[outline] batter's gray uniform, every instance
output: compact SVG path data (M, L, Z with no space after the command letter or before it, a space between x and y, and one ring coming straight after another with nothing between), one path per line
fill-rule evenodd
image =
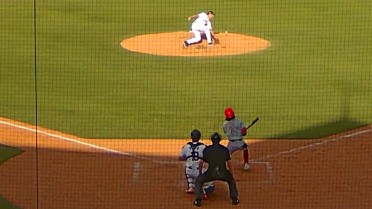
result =
M246 128L245 124L241 120L237 118L234 118L230 120L226 120L223 125L223 131L226 135L229 141L227 147L229 150L232 155L235 151L241 150L244 150L248 148L248 146L243 139L242 130Z

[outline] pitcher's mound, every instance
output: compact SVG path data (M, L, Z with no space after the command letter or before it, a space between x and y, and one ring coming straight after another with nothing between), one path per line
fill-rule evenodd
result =
M270 42L261 38L239 34L233 33L219 33L215 35L220 41L220 43L213 46L207 46L206 42L190 46L186 49L182 47L183 42L193 36L191 32L172 32L168 33L164 33L140 35L138 36L126 39L121 42L121 46L126 49L135 52L166 56L214 56L235 55L253 52L263 50L270 46Z

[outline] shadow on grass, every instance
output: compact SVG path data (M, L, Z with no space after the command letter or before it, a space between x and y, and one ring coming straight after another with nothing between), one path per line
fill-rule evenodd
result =
M357 128L368 125L368 124L363 123L356 121L355 121L348 119L343 119L336 121L332 121L303 129L299 130L295 132L285 134L273 137L271 138L286 139L317 139L322 138Z
M0 164L17 155L22 153L23 151L20 149L13 147L8 146L6 145L0 144Z
M6 145L0 144L0 164L1 164L11 158L16 156L17 155L22 153L23 151L19 149L12 147ZM3 209L20 209L20 208L7 201L1 197L1 193L0 195L0 208Z

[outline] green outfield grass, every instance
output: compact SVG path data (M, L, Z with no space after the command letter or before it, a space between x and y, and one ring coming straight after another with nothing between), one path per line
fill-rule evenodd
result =
M248 123L256 117L260 117L260 122L252 128L249 137L253 138L287 136L299 138L317 137L372 123L372 78L371 74L372 58L372 17L370 1L359 2L342 0L241 1L160 1L131 0L87 1L60 0L56 1L36 1L36 15L31 1L0 1L1 47L0 116L7 117L42 126L85 137L100 138L186 138L192 129L199 128L207 137L214 131L221 131L224 116L223 111L226 106L232 106L239 117ZM214 22L214 31L226 31L262 37L271 42L271 48L257 53L214 58L190 58L164 57L133 53L120 48L120 41L141 34L190 30L187 16L212 8L217 13ZM34 14L37 18L34 35Z
M23 151L16 148L11 147L0 144L0 165L7 160L21 153ZM1 197L1 194L0 197L0 208L5 209L18 209L20 208L10 203Z

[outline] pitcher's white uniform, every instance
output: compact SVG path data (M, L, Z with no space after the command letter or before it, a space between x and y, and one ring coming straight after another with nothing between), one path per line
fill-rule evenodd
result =
M208 44L212 44L212 39L211 35L212 25L207 14L203 12L199 14L198 15L198 16L192 24L191 29L191 30L194 35L194 37L190 39L186 40L187 45L189 45L200 42L201 40L201 34L204 33L206 37L207 41Z

